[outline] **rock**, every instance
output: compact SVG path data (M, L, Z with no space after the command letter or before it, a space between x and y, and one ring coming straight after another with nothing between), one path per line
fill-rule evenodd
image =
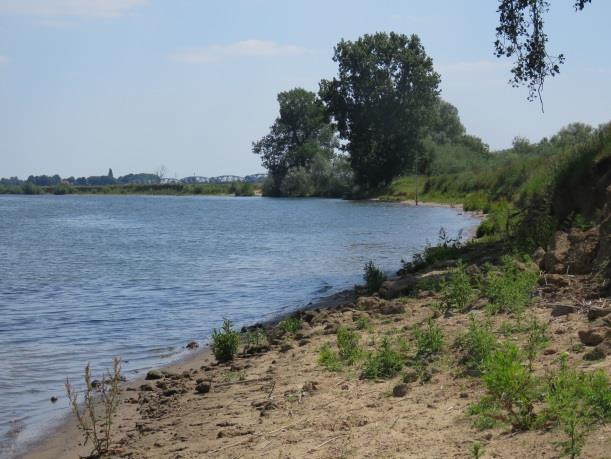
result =
M315 381L308 381L302 385L302 391L310 393L312 393L318 390L318 383Z
M345 383L341 385L341 390L349 390L349 385Z
M596 320L596 319L600 318L605 317L611 313L611 308L590 308L588 311L587 316L590 321Z
M585 330L581 330L577 333L582 343L587 346L595 346L601 343L604 339L610 335L610 330L605 327L598 327Z
M171 388L164 391L162 392L163 396L168 397L173 396L178 394L179 392L178 390L174 388Z
M147 372L145 379L148 380L155 380L160 379L163 377L162 373L158 370L149 370L151 371Z
M543 286L547 285L551 285L558 288L568 287L571 285L571 281L569 277L561 274L553 274L547 273L539 278L539 284Z
M471 277L476 277L480 275L481 275L481 269L475 264L471 264L465 268L465 273Z
M332 334L336 334L339 327L339 325L335 323L329 323L324 327L323 334L327 335Z
M544 355L552 355L557 353L557 350L553 348L547 348L549 349L545 349L543 352Z
M382 305L386 303L385 300L376 297L368 296L363 297L358 297L356 305L358 309L366 311L375 311L379 310Z
M199 394L205 394L209 392L211 388L211 384L207 382L200 382L202 383L198 383L196 387L196 392Z
M414 370L408 370L405 374L403 378L403 382L407 384L415 382L418 380L418 373Z
M601 360L605 358L606 356L604 352L598 346L583 355L583 359L587 361L592 361Z
M534 263L536 263L539 268L543 268L544 266L544 262L546 253L544 249L542 247L538 247L535 251L533 255L533 259Z
M164 381L158 380L155 385L158 388L164 390L168 388L168 384Z
M569 314L579 312L579 307L574 305L564 304L554 304L556 305L550 305L551 309L552 307L551 314L553 317L557 317L564 316Z
M482 297L483 298L479 298L471 305L471 309L478 310L484 309L487 305L488 304L488 300L487 299Z
M289 344L283 344L282 346L281 344L280 352L284 353L288 352L288 351L293 349L293 346Z
M152 391L154 390L152 386L149 384L143 384L138 388L142 391Z
M406 295L414 291L417 285L417 279L413 276L403 276L396 279L384 281L380 288L379 293L382 298L389 299L395 298Z
M298 346L302 347L310 343L310 340L308 339L303 339L298 342Z
M586 274L590 273L598 254L600 235L600 228L596 227L585 231L574 228L567 233L562 231L558 231L554 234L552 242L544 258L544 266L545 270L551 273L566 274Z
M385 305L380 309L380 313L384 315L390 315L401 314L405 313L405 307L403 304L399 303L389 303Z
M392 392L394 397L401 397L405 396L408 392L409 388L408 384L402 383L400 383L393 388L393 392Z
M52 397L50 399L51 403L56 403L58 401L58 397L54 396L50 396Z
M193 350L199 347L199 344L195 341L191 341L186 345L186 349Z

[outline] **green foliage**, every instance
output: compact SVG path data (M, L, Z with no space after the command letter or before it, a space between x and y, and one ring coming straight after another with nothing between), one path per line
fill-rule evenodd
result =
M478 402L470 405L467 411L468 415L473 417L473 426L479 430L485 430L493 428L499 423L499 420L502 416L501 409L498 403L490 396L485 396Z
M70 194L74 192L73 187L68 184L62 182L57 185L53 188L53 194L57 195L61 195Z
M223 319L223 324L220 331L214 329L212 333L212 343L211 347L216 360L220 362L225 362L233 360L234 356L238 349L240 341L240 334L234 330L233 331L232 322L227 319Z
M549 343L550 339L548 332L548 325L540 323L534 315L527 327L527 340L524 349L528 362L529 371L532 371L533 362L538 352L545 347Z
M507 343L491 353L485 362L483 380L487 388L491 400L505 411L504 419L512 425L515 429L526 430L533 426L536 418L533 410L535 401L538 395L537 390L537 381L524 363L521 351L513 343Z
M392 349L390 342L386 336L382 342L380 348L370 355L365 362L362 372L362 378L367 379L378 379L382 378L386 379L394 376L400 372L403 367L403 361L399 353Z
M578 457L585 442L585 437L594 422L611 420L611 389L607 375L601 370L588 374L569 367L567 359L565 355L561 360L559 371L548 378L546 390L546 398L547 404L546 415L560 426L566 434L566 439L559 442L564 454L573 458Z
M372 328L371 322L369 318L365 316L359 316L355 321L356 328L359 330L368 330Z
M338 328L337 335L338 354L341 361L347 365L352 365L359 359L362 353L361 349L359 346L359 336L355 331L350 331L347 327L342 326Z
M296 317L290 317L283 320L278 324L278 328L285 333L295 333L302 328L302 324L301 320Z
M481 459L485 451L483 447L480 443L476 442L471 445L471 447L470 451L472 459Z
M441 301L442 309L446 312L452 310L456 310L462 312L468 310L475 297L475 289L471 286L470 277L465 271L465 267L461 260L456 268L452 270L450 280L442 284L441 293Z
M241 342L248 348L251 347L257 347L267 342L268 338L267 332L262 328L256 328L241 334L240 337Z
M340 41L335 48L334 61L338 63L338 77L320 82L320 93L336 123L341 137L345 140L355 178L358 185L374 189L381 184L388 184L392 178L414 166L417 152L422 152L421 142L424 130L432 121L438 93L439 75L434 72L432 60L427 56L419 38L415 34L410 37L395 33L378 33L371 35L365 35L353 42L344 40Z
M233 182L229 188L229 192L234 194L236 196L255 196L255 190L254 186L250 183L242 182Z
M431 317L426 321L426 326L417 325L413 328L412 333L416 346L416 358L419 360L423 360L432 358L441 352L443 347L444 341L443 333L441 329Z
M489 267L485 278L484 293L490 301L488 307L488 311L493 314L504 312L520 314L531 299L531 295L540 274L524 266L519 265L517 260L509 256L504 256L499 270Z
M374 293L378 291L382 284L386 280L386 276L371 260L365 264L363 278L366 283L366 286L369 293Z
M484 364L488 358L498 347L498 342L492 331L490 320L482 321L478 321L473 314L469 316L469 327L467 331L457 339L456 346L464 352L463 362L469 371L480 373L482 371Z
M342 364L339 358L338 354L331 349L330 345L325 343L320 349L319 354L319 364L324 367L329 371L333 371L335 372L341 370Z

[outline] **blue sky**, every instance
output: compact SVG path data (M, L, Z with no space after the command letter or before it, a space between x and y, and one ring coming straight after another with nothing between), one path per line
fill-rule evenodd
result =
M568 122L581 121L596 125L610 120L611 45L611 1L596 0L581 13L574 13L570 1L554 1L547 22L551 50L565 53L566 61L559 76L547 83L544 92L545 114L538 104L526 102L526 89L513 89L508 85L510 62L493 57L494 32L497 20L495 0L366 1L186 0L0 0L0 176L58 173L63 176L102 175L112 166L116 176L132 172L153 172L164 164L170 176L244 174L262 171L257 157L251 153L251 142L264 135L277 114L276 93L298 86L315 91L321 78L331 78L337 70L331 59L334 45L342 38L354 39L363 34L384 31L418 34L442 78L442 97L457 106L468 131L483 138L493 148L506 148L517 134L535 140L551 135Z

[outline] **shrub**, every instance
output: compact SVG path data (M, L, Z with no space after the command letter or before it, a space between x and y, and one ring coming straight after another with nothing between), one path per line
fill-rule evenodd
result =
M450 280L442 285L441 298L441 302L442 308L446 313L453 309L463 312L467 310L474 298L474 289L471 285L469 276L465 271L464 263L459 262L458 266L453 271Z
M337 330L337 343L339 351L339 357L344 364L351 365L355 363L360 358L361 352L359 345L359 335L355 332L348 329L342 326Z
M533 410L533 404L536 399L537 382L530 371L523 363L523 356L519 349L511 343L507 343L490 354L484 365L484 374L483 379L492 401L502 407L507 413L502 417L516 429L525 430L531 427L536 419Z
M531 372L532 370L532 366L538 352L546 346L549 342L550 338L548 334L548 326L537 321L536 317L533 317L526 330L528 332L526 344L524 349L528 360L528 367Z
M419 325L415 326L412 333L416 343L416 358L419 360L424 360L432 357L441 352L444 340L441 328L436 324L432 318L428 318L427 324L424 328Z
M367 330L371 329L371 322L369 318L365 316L359 316L355 321L356 328L359 330Z
M92 446L91 457L100 457L109 450L111 439L111 429L119 402L121 374L121 364L120 359L114 358L112 374L110 372L97 384L92 380L90 364L86 365L84 373L85 388L83 392L83 399L80 403L78 394L67 377L65 384L65 388L71 410L76 418L78 426L84 437L84 445L91 441Z
M264 343L268 340L267 332L262 328L256 328L243 333L240 336L240 341L248 348L253 347L257 347Z
M386 279L385 275L371 260L365 264L364 271L363 279L365 280L367 289L370 294L378 291L382 284Z
M488 308L490 313L508 312L518 314L522 312L524 308L530 301L531 295L538 278L538 273L527 270L523 270L519 268L516 260L508 256L503 256L501 270L497 271L491 268L488 270L485 281L485 293L490 301Z
M457 339L456 345L465 352L463 362L469 370L477 372L481 371L486 360L498 345L497 341L491 330L491 325L489 321L479 321L472 315L470 315L470 321L468 331Z
M234 356L238 349L240 341L240 336L232 327L232 322L224 318L222 327L220 331L214 329L212 333L212 351L217 361L221 362L225 362L233 360Z
M342 365L337 354L330 348L329 344L325 344L320 348L319 355L319 364L326 368L329 371L339 371Z
M279 329L286 333L295 333L300 330L302 325L301 320L295 317L291 317L281 321L278 325Z
M387 338L384 338L380 348L368 357L363 367L362 378L368 379L391 378L400 372L403 367L403 362L399 354L393 350Z

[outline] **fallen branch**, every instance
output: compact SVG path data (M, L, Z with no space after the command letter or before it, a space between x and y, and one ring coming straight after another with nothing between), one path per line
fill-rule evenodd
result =
M314 448L309 450L308 453L312 453L314 452L323 446L343 436L344 435L341 435L334 437L325 441L319 445Z

